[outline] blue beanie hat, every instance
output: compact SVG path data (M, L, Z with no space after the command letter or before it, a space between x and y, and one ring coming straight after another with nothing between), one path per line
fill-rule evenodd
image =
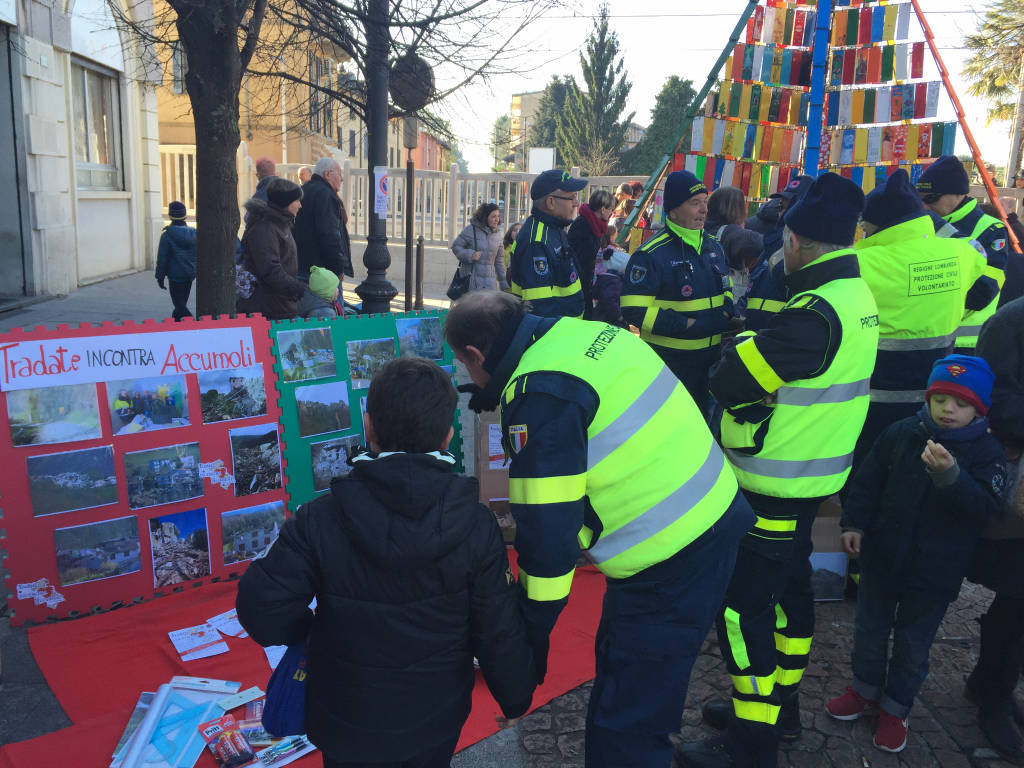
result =
M673 172L667 177L663 199L663 210L667 214L697 194L707 194L708 190L702 181L689 171L684 170Z
M935 362L928 380L926 399L930 400L933 394L947 394L965 401L974 406L983 417L991 405L991 397L995 376L986 361L981 357L957 354L951 354Z
M905 169L896 169L883 185L877 187L866 196L862 219L876 226L881 230L923 215L924 210L920 197L911 182Z
M834 173L827 172L815 179L806 192L791 205L784 216L785 224L794 234L819 242L850 246L854 241L857 227L864 205L864 193L857 184Z
M923 171L916 184L916 188L922 196L929 195L961 194L965 195L969 193L969 180L966 170L960 160L951 155L942 155Z
M173 221L184 221L187 217L187 208L181 201L172 201L168 207L168 216Z

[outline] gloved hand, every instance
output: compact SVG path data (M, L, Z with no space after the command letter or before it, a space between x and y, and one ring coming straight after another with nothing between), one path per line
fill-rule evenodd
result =
M477 413L495 410L498 406L498 398L492 395L486 395L483 389L472 383L468 383L457 387L458 392L470 394L469 408Z
M156 280L158 284L161 289L166 290L166 288L165 283L163 278L160 278Z

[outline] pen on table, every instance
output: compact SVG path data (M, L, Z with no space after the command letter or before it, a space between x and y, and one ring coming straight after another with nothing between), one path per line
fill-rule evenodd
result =
M306 746L306 742L304 738L300 736L270 747L263 755L264 758L272 758L276 759L282 753L294 747L302 747Z

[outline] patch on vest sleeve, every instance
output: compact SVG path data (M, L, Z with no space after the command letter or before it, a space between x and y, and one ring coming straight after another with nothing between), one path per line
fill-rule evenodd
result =
M632 284L640 284L645 279L647 272L647 268L638 266L633 266L630 272L629 279Z
M538 257L533 257L533 263L535 272L539 275L545 275L549 272L549 267L547 258L543 256Z
M994 251L1000 251L1004 249L1006 245L1006 239L1000 239L996 240L992 242L990 247Z
M520 453L524 448L527 441L527 425L523 424L511 425L508 430L509 438L509 442L512 449L516 454Z

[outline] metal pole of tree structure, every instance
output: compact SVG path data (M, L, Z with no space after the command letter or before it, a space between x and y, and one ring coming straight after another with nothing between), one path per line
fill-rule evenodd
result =
M1010 133L1010 152L1006 170L1005 187L1013 187L1013 177L1021 167L1021 159L1020 152L1022 140L1024 136L1024 51L1021 51L1021 62L1018 79L1018 97Z
M355 290L362 300L362 314L387 313L398 290L387 280L386 272L391 263L386 236L387 196L387 134L389 113L388 82L389 23L388 0L368 0L364 26L367 44L366 53L367 120L369 160L368 164L369 186L373 192L368 197L372 204L369 214L367 246L362 260L367 270L367 277Z

